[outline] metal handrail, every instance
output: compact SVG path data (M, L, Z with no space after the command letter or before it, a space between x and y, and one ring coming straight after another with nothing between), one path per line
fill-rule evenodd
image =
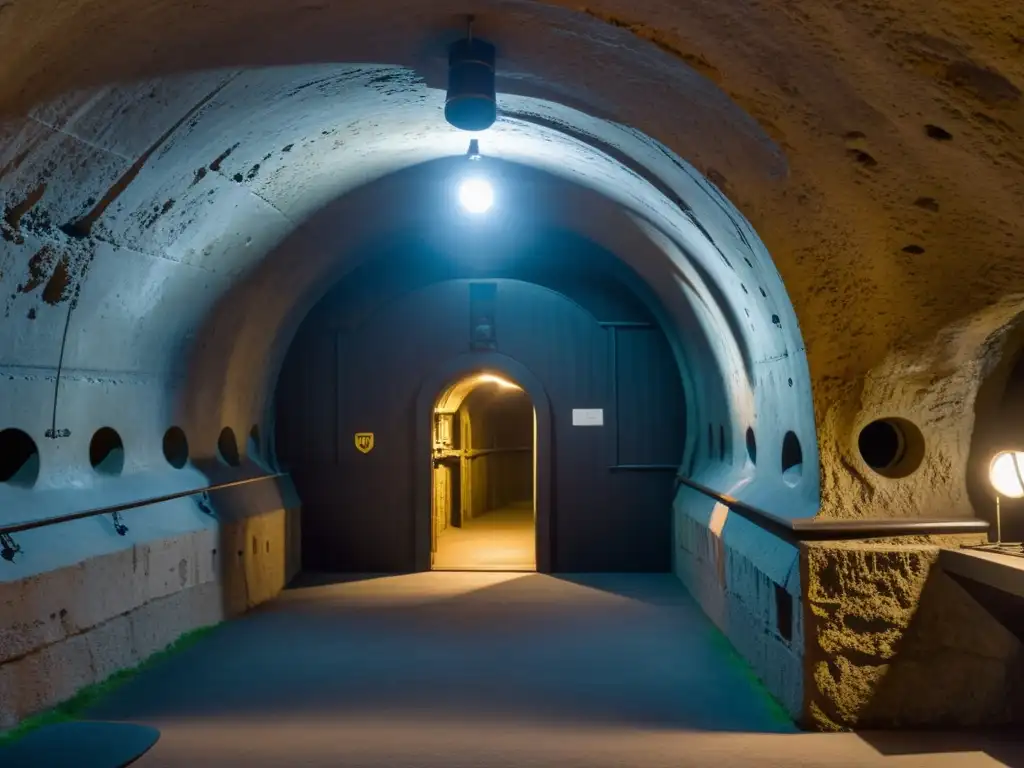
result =
M723 494L683 476L676 475L676 488L684 485L724 505L748 521L792 544L809 541L859 540L877 538L932 535L954 535L986 533L990 526L988 522L975 518L925 518L836 520L812 518L784 518Z
M220 483L197 489L182 491L151 498L101 507L73 513L6 525L0 525L0 535L8 535L62 523L74 521L107 514L115 514L134 509L201 494L214 492L260 481L274 479L287 476L287 473L274 473Z

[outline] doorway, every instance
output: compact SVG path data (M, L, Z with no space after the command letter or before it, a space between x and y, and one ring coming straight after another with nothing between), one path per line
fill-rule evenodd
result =
M531 571L537 570L536 459L536 411L528 393L516 382L493 372L481 371L465 376L445 390L434 404L432 418L431 567L436 570Z

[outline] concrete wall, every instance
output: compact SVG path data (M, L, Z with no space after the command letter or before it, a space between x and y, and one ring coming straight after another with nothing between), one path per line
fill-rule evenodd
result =
M117 671L136 665L189 631L222 621L275 596L297 571L299 562L299 504L289 479L260 481L210 494L209 498L191 497L126 512L121 517L129 532L119 537L104 517L82 520L14 535L22 550L13 563L0 561L0 729L9 728L24 718L64 702L84 686L103 681ZM83 549L60 559L59 551L101 536L110 540L103 547L93 540L92 557Z
M771 693L796 721L802 718L804 698L805 631L803 614L799 608L803 595L800 577L798 550L763 531L697 492L684 487L677 494L674 510L674 533L673 562L675 572L703 609L747 661Z

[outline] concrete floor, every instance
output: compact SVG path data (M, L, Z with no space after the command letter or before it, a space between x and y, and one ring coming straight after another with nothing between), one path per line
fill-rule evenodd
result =
M487 512L478 517L465 521L461 528L449 527L438 536L437 549L434 555L433 568L441 570L478 570L531 571L536 569L535 523L532 505L521 505Z
M973 744L942 733L923 738L797 733L677 582L670 575L628 575L557 578L536 574L432 573L333 582L310 579L244 618L227 623L193 646L139 674L95 708L92 717L130 720L159 726L163 738L136 765L144 767L207 766L357 766L363 768L662 768L752 766L999 766ZM993 743L989 752L1000 755L1001 745ZM931 745L932 754L921 754L921 745Z

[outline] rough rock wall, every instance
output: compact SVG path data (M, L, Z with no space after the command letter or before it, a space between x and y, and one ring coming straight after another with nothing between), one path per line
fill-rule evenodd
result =
M101 682L117 671L135 666L188 631L220 622L275 596L296 573L299 511L292 490L278 495L272 482L264 482L263 503L253 508L243 502L253 498L252 491L226 490L211 495L210 505L219 519L177 535L143 541L63 567L13 581L0 582L0 729L12 727L24 718L64 702L85 686ZM61 525L46 529L54 536L62 536ZM153 514L152 508L142 508L134 514Z
M791 173L778 187L746 184L698 163L751 220L775 259L802 325L813 382L822 464L822 515L841 517L972 513L964 486L975 396L992 352L990 343L1024 308L1024 110L1024 7L1014 2L749 3L700 3L640 2L626 11L614 0L591 3L592 14L633 32L688 62L727 91L784 148ZM904 479L883 478L869 469L860 458L856 444L859 428L874 418L903 415L923 431L927 449L922 467Z
M937 565L939 550L937 546L863 543L806 544L801 550L801 580L804 585L805 672L803 725L814 729L871 728L997 725L1020 715L1012 709L1012 691L1022 683L1018 667L1022 654L1021 644Z

